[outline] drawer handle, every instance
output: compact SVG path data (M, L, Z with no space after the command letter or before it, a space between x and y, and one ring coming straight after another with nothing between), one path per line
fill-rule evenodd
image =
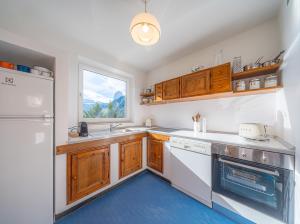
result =
M279 176L279 174L277 170L273 171L271 171L263 169L256 167L254 167L243 164L230 161L219 158L218 160L221 162L240 167L249 169L260 172L276 176Z

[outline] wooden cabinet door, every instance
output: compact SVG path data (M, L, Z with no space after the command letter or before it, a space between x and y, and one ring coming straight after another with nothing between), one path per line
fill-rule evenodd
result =
M110 182L110 154L109 147L95 147L90 149L80 152L72 154L68 154L68 186L68 204L77 200L109 184Z
M211 89L210 87L211 93L215 93L232 91L232 87L231 80L232 82L231 73L230 63L228 63L226 64L220 65L211 69L211 81L210 79L211 85Z
M147 164L149 167L162 173L163 171L163 141L150 138L148 139L147 156Z
M163 100L167 100L180 98L180 78L176 78L174 79L173 79L163 82Z
M162 101L163 97L163 84L161 83L157 83L159 84L155 84L155 100L156 102L161 101Z
M197 72L187 75L181 77L181 97L186 97L197 96L209 93L210 89L210 70L204 70L206 71L201 71Z
M142 168L142 141L140 140L135 140L133 141L124 143L120 143L119 148L119 166L120 168L119 173L119 177L121 178L126 176Z

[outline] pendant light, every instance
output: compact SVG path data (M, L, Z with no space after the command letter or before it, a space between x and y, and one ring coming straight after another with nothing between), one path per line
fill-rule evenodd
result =
M148 46L156 44L159 41L160 37L161 30L160 29L160 25L155 17L151 14L147 12L147 0L144 0L145 7L145 11L136 15L132 20L130 27L130 32L132 37L135 42L141 45Z

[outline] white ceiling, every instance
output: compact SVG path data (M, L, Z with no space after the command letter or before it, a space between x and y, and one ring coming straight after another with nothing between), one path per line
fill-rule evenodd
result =
M0 27L9 31L29 37L62 46L73 46L77 43L90 47L112 56L121 62L135 67L145 72L199 49L222 40L235 34L246 30L275 16L279 9L281 0L150 0L148 7L149 12L155 15L160 22L162 33L159 43L150 47L139 46L133 42L129 33L129 27L132 17L143 10L143 2L139 0L23 0L0 0Z

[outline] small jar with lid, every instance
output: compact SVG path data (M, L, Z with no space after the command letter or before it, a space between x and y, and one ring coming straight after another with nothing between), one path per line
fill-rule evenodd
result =
M246 84L245 80L238 80L236 83L236 91L245 91L246 89Z
M267 88L276 87L278 84L278 76L273 74L274 75L271 75L265 78L265 80L264 84L265 88Z
M249 87L250 90L259 89L260 87L260 79L259 78L255 78L255 79L250 80Z

